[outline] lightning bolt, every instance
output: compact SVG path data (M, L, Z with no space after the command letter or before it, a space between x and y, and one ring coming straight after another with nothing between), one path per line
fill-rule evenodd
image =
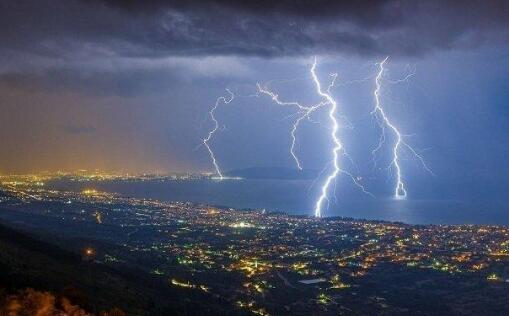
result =
M310 106L304 106L297 102L289 102L281 101L278 95L271 91L267 87L263 87L257 82L257 87L259 92L267 95L277 104L281 106L289 106L296 107L298 110L297 114L298 114L297 118L293 121L292 128L290 133L291 139L290 153L294 160L298 170L302 170L302 166L300 161L295 151L297 140L296 134L301 121L307 118L310 119L310 115L315 111L328 103L323 102Z
M230 96L229 100L225 96L217 97L215 104L211 109L209 113L211 119L214 123L213 129L209 131L207 135L203 140L204 145L207 149L209 153L212 162L218 176L220 180L225 179L220 169L213 151L210 146L209 143L214 134L219 128L219 124L214 114L221 102L226 105L230 103L234 98L234 94L228 89L226 89Z
M316 73L317 59L315 56L310 72L316 87L316 92L325 99L330 108L328 115L331 123L331 136L334 145L332 152L333 159L332 160L333 170L327 177L321 188L321 193L315 204L315 217L322 217L322 208L324 201L329 201L328 194L331 185L340 173L347 175L357 187L367 194L373 197L373 195L365 189L363 185L359 183L352 173L349 172L340 168L339 163L340 153L348 158L349 158L348 153L344 151L343 146L338 136L339 124L336 118L338 116L337 111L338 106L336 101L332 96L330 90L334 85L337 77L337 73L331 74L332 80L325 92L323 90L319 79ZM351 128L351 123L343 116L339 116L349 124L346 126Z
M426 170L432 174L432 171L427 166L422 156L417 153L408 143L406 143L403 136L399 130L391 121L386 114L380 99L380 95L382 84L382 77L385 70L384 67L389 58L388 55L384 60L379 63L378 62L379 70L375 79L375 91L374 89L375 106L371 113L376 119L381 129L381 132L378 145L372 152L372 153L375 158L376 152L380 150L385 142L385 129L388 128L394 133L396 140L392 148L392 160L389 167L394 167L396 174L396 181L394 189L394 197L397 199L405 199L407 196L407 192L405 184L403 180L399 154L400 154L402 148L405 148L411 152L421 163ZM403 80L407 80L410 77L408 76Z
M327 91L328 92L323 92L320 82L316 74L317 59L315 58L310 71L317 90L317 93L324 98L325 98L330 106L329 115L330 121L332 125L331 134L331 138L333 139L334 147L332 151L333 155L333 172L327 176L326 180L321 189L321 194L316 202L314 213L316 218L322 216L321 208L324 201L328 199L328 193L329 187L333 180L335 180L341 170L339 166L339 154L343 147L339 139L337 134L339 126L336 116L337 108L337 104L333 97L330 94L330 89L333 85L336 78L337 78L337 74L333 74L333 79Z
M311 120L310 115L321 108L328 105L330 106L329 117L331 124L331 135L334 145L332 152L333 159L332 160L333 170L327 177L321 189L321 194L316 202L314 213L316 217L321 217L323 203L328 200L328 194L331 185L340 173L347 175L357 187L367 194L374 196L364 188L358 181L353 174L340 168L339 164L340 154L350 158L344 150L337 134L340 126L336 117L338 117L345 122L347 127L352 128L352 124L348 121L346 117L338 115L337 110L337 103L332 96L330 90L335 84L337 78L337 74L331 74L331 81L326 90L323 91L320 81L316 75L317 59L316 56L310 70L312 78L317 90L317 94L321 96L323 100L316 104L309 106L304 106L297 102L292 102L282 101L277 94L259 84L257 86L259 92L268 96L278 105L283 106L289 106L297 108L297 118L293 121L293 125L290 133L292 141L290 149L290 153L293 158L298 169L302 171L302 166L298 157L295 152L296 142L296 134L301 122L305 119Z

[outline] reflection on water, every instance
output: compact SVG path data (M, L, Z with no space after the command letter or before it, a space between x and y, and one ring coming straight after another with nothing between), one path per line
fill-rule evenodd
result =
M309 181L251 180L219 181L198 180L194 181L177 181L113 182L81 183L60 181L49 183L52 188L70 190L81 190L92 185L99 190L118 193L125 196L155 199L167 201L189 201L241 208L255 208L286 212L290 214L313 214L314 203L319 189ZM388 198L372 198L353 190L351 191L338 193L336 199L330 200L329 208L323 211L325 216L340 216L367 219L375 219L420 224L509 224L509 214L507 204L497 201L470 201L466 199L459 198L448 200L413 199L399 200Z

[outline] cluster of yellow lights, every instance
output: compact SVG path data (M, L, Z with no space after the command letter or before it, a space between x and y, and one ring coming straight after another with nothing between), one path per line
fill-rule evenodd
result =
M486 279L489 281L501 281L500 277L498 276L494 273L493 273L489 275L488 275Z
M207 215L212 215L219 214L219 211L217 209L209 208L207 211Z
M253 307L254 305L254 301L247 302L237 301L237 305L240 307L245 308Z
M179 281L175 279L171 279L171 284L178 287L194 289L199 289L205 292L209 292L210 288L205 286L206 285L196 285L189 282L190 281L185 282Z
M306 275L310 274L310 271L307 263L302 263L298 262L291 265L291 269L301 275Z
M87 248L84 250L84 254L87 256L91 256L95 255L95 250L92 248Z
M296 271L304 269L306 269L308 265L307 263L296 263L292 264L292 269Z
M242 222L232 224L231 226L230 224L230 227L235 228L252 228L256 226L254 225L253 224L241 221Z
M340 276L338 275L334 275L331 280L330 282L331 284L331 289L343 289L351 287L349 286L351 285L342 282Z
M269 263L262 263L255 259L256 260L247 260L241 259L237 266L234 266L234 270L236 267L236 269L244 271L247 277L252 277L257 274L260 274L266 272L271 268L271 264Z
M246 282L248 283L244 283L243 286L248 289L252 288L253 289L257 292L261 294L265 293L264 292L264 284L260 283L261 284L257 283Z
M451 259L458 262L468 262L470 260L471 254L467 253L462 253L464 254L455 255L457 256L452 256Z
M99 192L97 190L93 189L86 189L82 191L82 194L87 195L95 195Z
M319 304L328 305L332 303L332 301L331 297L323 293L322 293L318 295L317 301Z
M472 269L477 271L480 270L481 270L487 267L487 264L483 263L478 263L480 264L476 264L472 265Z
M102 224L102 214L98 211L97 210L94 214L94 216L98 224Z
M264 308L255 308L255 302L253 301L248 302L236 301L238 307L249 309L253 314L263 316L269 316L269 315Z

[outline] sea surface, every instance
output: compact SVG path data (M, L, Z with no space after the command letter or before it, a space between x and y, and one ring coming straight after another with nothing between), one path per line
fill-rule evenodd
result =
M163 201L186 201L238 208L265 209L269 211L279 211L295 215L314 215L315 202L320 190L312 181L294 180L245 180L234 180L140 181L74 182L61 180L48 183L49 187L60 190L80 191L91 187L101 191L118 193L122 196L155 199ZM509 225L509 204L499 199L483 199L471 196L449 198L446 196L439 199L420 198L420 199L409 197L404 200L392 199L390 195L373 197L355 191L333 194L328 204L323 207L322 216L333 216L392 221L414 224L484 224Z

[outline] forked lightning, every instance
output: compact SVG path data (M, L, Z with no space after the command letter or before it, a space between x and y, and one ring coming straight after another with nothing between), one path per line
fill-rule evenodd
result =
M215 112L219 106L221 102L224 104L228 104L234 99L234 95L228 88L226 90L230 96L229 100L224 96L218 97L214 105L209 112L209 116L214 123L213 129L208 132L207 137L203 138L203 143L207 149L216 172L220 180L224 179L222 172L218 164L214 153L209 144L209 143L212 138L214 134L219 128L219 124L215 116Z
M295 152L296 142L297 142L296 135L299 126L302 120L309 118L312 113L318 109L326 104L326 102L321 102L317 104L310 106L304 106L297 102L285 102L280 100L278 95L271 91L267 87L263 87L259 84L257 84L258 91L269 96L277 104L283 106L292 106L298 108L298 117L294 120L291 131L291 140L290 153L294 160L297 168L302 171L302 166L300 160Z
M407 190L402 175L402 171L400 163L400 155L402 147L403 147L409 150L421 162L423 166L428 172L432 173L425 163L421 155L420 155L404 140L403 136L399 130L389 118L383 108L380 96L381 91L383 74L385 70L384 67L389 58L387 57L379 63L379 70L375 79L375 91L374 89L375 106L371 113L376 118L381 130L378 146L372 151L373 156L380 150L385 141L385 129L388 128L393 132L396 140L392 148L392 159L389 167L394 167L396 174L396 181L394 189L394 198L399 199L404 199L407 195Z

